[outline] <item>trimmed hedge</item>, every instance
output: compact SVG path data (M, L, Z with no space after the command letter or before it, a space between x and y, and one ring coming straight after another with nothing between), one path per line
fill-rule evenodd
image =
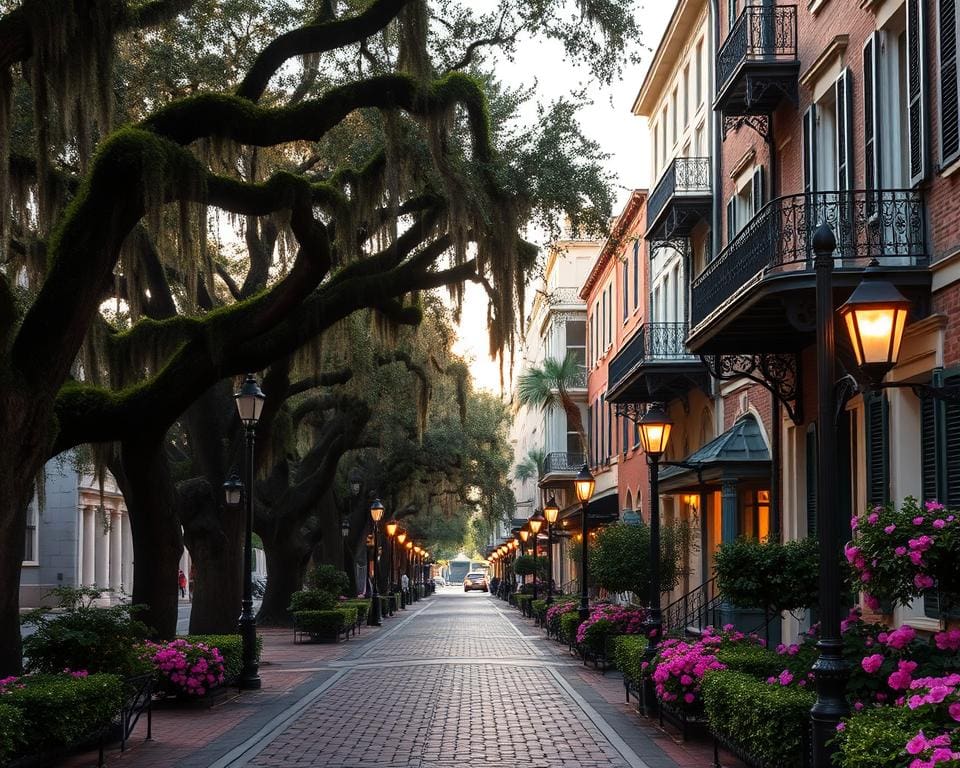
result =
M562 615L560 619L560 633L561 637L569 642L575 642L577 630L581 622L578 611L574 611Z
M611 639L613 655L613 660L618 670L623 674L624 678L631 682L635 688L639 688L642 682L642 672L641 665L644 659L644 653L647 647L647 638L641 635L619 635Z
M337 597L333 594L326 591L315 589L308 589L297 592L291 595L290 604L287 610L293 613L305 611L329 611L334 609L338 603Z
M709 672L704 678L701 691L711 730L719 736L739 746L752 757L763 763L788 768L798 768L802 765L803 735L809 725L809 712L815 700L814 693L798 687L769 684L743 672L720 670Z
M226 680L230 681L238 679L243 667L243 648L242 637L238 634L212 634L206 635L199 634L181 636L192 644L202 643L212 648L217 648L223 657ZM259 662L262 653L263 637L258 634L256 640L256 656Z
M532 612L536 617L541 618L544 616L547 608L547 604L545 599L531 600L531 606Z
M360 623L365 623L371 607L371 599L357 599L341 600L336 607L343 608L355 608L357 611L357 621Z
M75 678L64 675L39 675L22 678L23 688L10 688L3 698L4 705L16 708L22 716L22 744L24 753L37 753L67 746L97 734L112 723L121 710L125 696L123 682L118 675L99 673L83 678Z
M931 726L928 715L905 707L872 707L854 715L847 720L843 732L838 735L838 751L834 763L841 768L900 768L908 764L904 753L906 743L916 735L921 728L927 727L927 736L935 735L940 729Z
M24 721L22 713L18 708L5 704L0 704L0 765L4 765L9 758L18 751L24 737Z
M294 613L298 628L315 637L330 637L335 639L339 633L356 623L357 617L357 609L353 607L349 607L323 611L299 611Z
M716 656L729 670L745 673L765 681L769 677L779 675L788 665L789 658L782 656L771 650L761 646L743 642L724 645L717 650Z

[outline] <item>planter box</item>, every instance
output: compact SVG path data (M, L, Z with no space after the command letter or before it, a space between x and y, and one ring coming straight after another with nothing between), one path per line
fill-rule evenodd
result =
M660 700L658 704L660 726L666 721L678 728L681 732L683 740L687 741L691 735L705 736L709 734L709 724L705 714L701 712L694 713L682 708L677 708Z
M748 748L737 742L711 731L714 747L714 765L720 765L719 758L719 750L721 746L750 768L780 768L780 764L769 763L751 754ZM803 741L800 762L801 768L809 768L812 764L810 736L806 733L807 737Z

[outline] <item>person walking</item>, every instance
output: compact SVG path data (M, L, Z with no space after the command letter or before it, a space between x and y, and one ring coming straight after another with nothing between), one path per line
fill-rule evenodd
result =
M184 571L180 568L178 576L178 584L180 592L180 598L186 598L187 579Z
M401 587L403 592L409 600L409 576L404 572L401 576Z

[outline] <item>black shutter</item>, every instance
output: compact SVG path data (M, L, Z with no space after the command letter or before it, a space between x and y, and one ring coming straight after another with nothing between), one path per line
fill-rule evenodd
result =
M866 43L863 50L864 128L864 146L865 188L869 191L878 189L880 183L878 133L879 128L878 115L877 81L879 46L879 35L875 32ZM868 212L872 213L875 203L872 196L868 195Z
M943 414L943 431L944 461L937 463L942 469L942 479L940 483L941 493L939 500L947 506L953 508L960 506L960 404L949 402L942 402ZM960 386L960 373L953 373L944 377L943 382L945 386Z
M907 0L906 6L907 10L907 85L908 107L909 149L909 171L911 187L926 180L928 164L928 143L929 129L927 75L924 64L928 59L926 40L926 23L925 0Z
M729 198L726 209L727 217L727 244L729 245L736 233L736 196Z
M837 190L842 191L854 189L854 183L852 108L852 76L849 69L845 69L835 83L835 107L837 119L836 138L836 155L838 163L837 176Z
M816 108L812 103L804 114L803 123L803 149L804 171L804 193L816 193Z
M811 538L817 537L817 434L814 426L810 425L806 433L805 472L806 498L807 536Z
M888 403L885 395L872 395L865 398L867 445L867 501L869 505L886 504L889 499L888 432Z
M753 212L755 216L766 202L765 185L765 180L764 167L761 165L755 168L753 175Z
M960 151L960 104L958 100L960 85L958 81L957 50L957 0L938 0L939 59L941 164L947 165Z
M921 402L921 480L923 500L939 499L937 469L937 444L936 413L937 409L935 400L930 397L922 397Z

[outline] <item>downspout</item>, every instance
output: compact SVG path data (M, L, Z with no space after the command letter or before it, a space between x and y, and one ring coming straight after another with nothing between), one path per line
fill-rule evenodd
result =
M721 249L722 205L722 114L718 109L713 111L713 127L711 139L711 160L713 180L711 239L711 258L716 258ZM720 42L720 25L719 0L710 0L710 14L712 18L712 34L709 38L709 84L712 102L716 97L717 91L716 57Z

